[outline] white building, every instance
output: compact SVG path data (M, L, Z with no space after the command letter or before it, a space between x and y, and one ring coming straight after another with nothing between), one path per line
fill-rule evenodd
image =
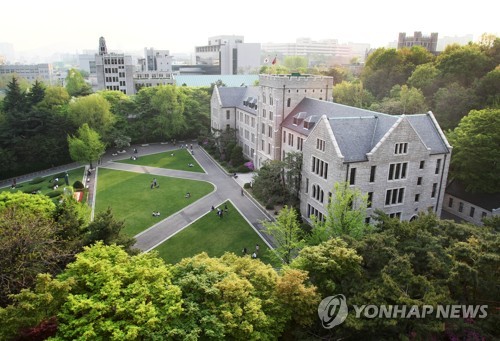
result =
M105 40L102 36L99 40L99 53L95 55L95 62L97 78L97 90L111 90L120 91L126 94L131 95L135 93L133 77L135 67L132 61L132 57L122 54L108 53Z
M18 65L20 64L12 65L8 64L4 65L0 65L0 75L5 75L14 74L27 80L31 82L37 80L49 85L53 85L54 81L53 68L52 64L43 63L45 64L23 65Z
M358 188L369 197L367 222L374 210L379 209L394 217L406 220L414 219L419 212L433 211L440 215L448 171L451 148L432 113L416 115L389 115L333 103L332 98L333 78L305 75L260 75L260 85L256 88L216 88L213 93L211 107L211 124L214 129L236 128L239 143L244 146L244 153L258 169L268 160L283 160L287 153L294 151L303 152L302 181L300 192L301 213L307 220L312 214L322 220L335 182L348 182L350 186Z
M195 53L196 64L216 65L220 65L220 75L226 75L247 74L260 68L260 43L244 43L243 36L226 35L210 37L207 46L196 46Z
M161 85L174 84L175 82L172 70L172 63L173 57L170 55L168 50L155 50L152 48L149 49L145 48L145 58L139 59L138 64L138 68L139 70L134 73L134 82L135 92L139 91L143 87L148 87Z

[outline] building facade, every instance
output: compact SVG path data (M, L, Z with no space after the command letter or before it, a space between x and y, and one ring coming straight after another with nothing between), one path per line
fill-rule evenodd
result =
M24 78L30 82L37 80L49 85L55 85L54 75L53 68L52 64L42 63L44 64L24 65L9 65L11 64L0 65L0 75L13 74L17 75L20 77Z
M208 45L195 47L195 56L197 65L218 65L220 68L220 75L226 75L246 74L260 68L260 43L244 43L244 36L216 36L209 38Z
M95 56L95 63L97 79L97 90L111 90L120 91L126 94L131 95L135 93L134 82L133 74L134 76L135 67L131 57L123 54L108 53L105 40L102 36L99 40L99 52Z
M211 124L213 129L235 128L239 142L243 146L245 156L253 161L256 168L271 160L283 160L288 152L301 152L303 156L300 204L301 213L308 221L311 214L322 220L325 216L328 202L336 182L345 182L368 196L369 202L367 221L377 208L392 216L405 220L414 219L419 212L433 211L440 215L452 149L431 112L418 115L389 115L338 104L332 102L333 78L298 74L294 75L260 75L259 88L216 88L213 93L211 107Z
M443 211L451 214L454 219L460 221L466 221L478 225L483 225L482 219L500 215L500 194L480 193L475 193L467 192L464 185L457 180L452 180L446 188L443 205Z
M148 87L161 85L174 84L175 82L172 70L172 65L173 57L170 55L168 50L155 50L152 48L149 49L145 48L145 58L139 59L138 62L138 66L139 70L134 73L134 82L135 92L139 91L143 87Z
M406 33L399 33L397 49L405 48L410 48L413 46L421 46L428 50L429 52L433 53L437 53L438 33L433 33L429 36L423 36L421 32L415 31L413 36L407 36Z

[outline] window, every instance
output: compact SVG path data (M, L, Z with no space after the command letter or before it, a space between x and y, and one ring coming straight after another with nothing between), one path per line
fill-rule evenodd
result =
M263 123L261 123L261 133L264 134L265 134L265 124Z
M440 167L441 163L441 159L437 159L436 164L435 174L439 174Z
M395 145L395 149L394 154L398 155L399 154L407 154L408 143L396 143Z
M350 179L349 181L350 185L354 185L355 184L356 168L351 168L350 173Z
M272 127L270 124L268 127L268 137L272 137Z
M431 196L431 198L434 198L436 194L437 188L437 183L433 183L432 191Z
M401 212L397 212L389 214L389 217L392 218L396 218L400 219L401 217Z
M294 135L290 133L289 134L288 139L289 137L288 145L293 147L294 143Z
M324 192L319 185L313 185L312 188L312 197L321 203L323 203L324 199Z
M244 131L245 137L245 139L249 140L249 134L250 134L248 130L245 129ZM248 152L247 153L248 155Z
M317 149L321 151L325 151L325 141L323 140L318 138L317 140L316 149Z
M386 191L386 195L385 204L386 206L390 205L394 205L403 203L404 193L404 188L396 188L394 189L390 189Z
M417 185L421 185L422 183L422 177L418 177L417 180Z
M297 150L298 150L302 151L303 145L304 138L303 140L302 138L298 137L297 140Z
M373 183L375 180L376 166L371 166L370 173L370 183Z
M425 161L423 160L421 161L420 162L420 166L419 167L420 169L424 169L425 163Z
M373 192L368 192L367 207L367 208L371 208L372 207L373 197Z
M291 105L291 98L288 98L287 101L287 107L290 107Z
M415 194L415 202L419 202L420 194Z
M475 207L471 207L470 210L469 216L472 217L474 217L475 209Z
M327 179L328 173L328 163L325 162L313 156L312 159L312 172L324 178L325 179Z
M309 180L310 179L306 178L305 193L308 193L309 185Z
M251 127L254 128L255 126L255 119L253 116L251 119Z
M269 120L272 120L273 118L273 113L271 110L269 113Z
M264 151L264 141L262 138L261 143L261 151Z
M270 94L269 99L269 104L272 105L273 105L273 99Z
M283 130L283 143L286 143L286 134L287 134L285 130Z
M324 217L322 213L317 210L316 208L309 204L308 203L307 212L307 216L310 217L314 215L320 221L324 221Z
M264 108L262 111L262 117L265 118L266 118L266 111Z
M251 142L254 143L255 143L255 135L253 132L251 135Z
M229 120L230 118L230 111L228 110L226 110L226 119Z
M463 212L464 205L462 201L461 203L460 201L458 211L461 212Z
M268 145L267 154L271 154L271 146L269 142Z
M395 180L406 179L407 162L403 162L405 163L400 163L390 164L389 171L388 180Z
M487 217L487 212L483 211L481 216L482 218L483 219Z
M453 205L453 198L449 198L448 207L450 207L450 209Z

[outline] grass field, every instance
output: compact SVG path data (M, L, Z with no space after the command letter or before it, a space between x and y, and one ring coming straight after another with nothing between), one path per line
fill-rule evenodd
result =
M112 208L113 214L116 219L125 221L125 227L123 231L128 235L133 236L148 228L164 218L178 211L214 190L213 185L207 182L167 177L155 176L148 174L140 174L131 172L111 170L100 168L98 174L96 200L96 212L106 210L108 206ZM159 188L150 189L151 180L156 177L159 184ZM152 211L160 211L161 217L152 216ZM191 193L191 198L185 198L186 191Z
M59 188L56 190L62 194L65 185L64 174L66 172L62 172L49 176L41 177L44 180L35 184L29 184L30 181L26 181L18 183L16 189L11 189L11 187L5 187L0 189L0 192L8 191L14 193L18 191L21 191L26 193L30 193L34 191L38 191L42 194L47 194L54 191L53 187L55 183L51 181L55 178L55 176L59 175L59 182L58 180ZM82 181L83 179L84 167L80 167L75 169L68 171L69 179L69 184L71 187L76 180ZM59 197L53 197L54 201Z
M142 156L138 154L139 156L137 160L131 160L129 159L117 161L123 163L140 165L147 166L170 169L187 171L196 172L204 172L200 165L195 160L187 149L177 149L177 150ZM193 165L193 167L189 167L189 163Z
M169 263L174 264L184 258L193 256L204 251L211 257L217 257L221 256L226 252L232 252L238 255L242 255L242 250L246 247L250 255L254 251L256 244L259 244L259 248L258 256L263 262L272 264L273 263L268 253L269 248L243 217L239 213L230 202L227 202L228 210L228 214L224 214L222 219L217 216L216 211L209 212L198 220L160 245L155 249L164 260ZM224 204L219 207L224 208Z

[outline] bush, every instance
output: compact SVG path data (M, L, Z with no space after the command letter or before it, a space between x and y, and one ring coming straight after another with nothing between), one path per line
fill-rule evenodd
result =
M60 196L62 193L62 191L56 190L49 192L46 194L49 198L52 198Z
M274 205L271 203L267 203L269 204L266 204L265 208L269 210L273 210L274 209Z
M85 187L83 183L80 181L78 180L74 182L73 187L73 188L78 189L84 189Z
M252 188L251 187L251 183L245 183L243 187L246 189Z
M27 193L29 194L31 193L40 191L42 187L38 187L38 186L36 187L28 188L24 190L23 189L23 193Z
M36 184L40 183L44 181L44 178L40 177L37 177L35 178L30 181L29 180L29 184Z
M237 167L237 172L242 173L246 173L251 172L251 171L248 167L244 165L241 165Z

